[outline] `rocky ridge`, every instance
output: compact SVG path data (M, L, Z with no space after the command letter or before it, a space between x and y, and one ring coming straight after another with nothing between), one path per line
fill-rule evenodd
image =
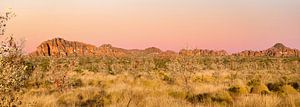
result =
M288 47L287 47L281 43L276 43L274 46L268 49L260 51L253 51L251 50L243 51L239 53L234 54L232 54L236 56L253 57L260 57L264 56L275 57L300 57L300 51L297 49L292 49Z
M231 56L253 57L260 57L264 56L275 57L300 57L300 51L296 49L292 49L287 47L281 43L277 43L272 47L268 49L260 51L253 51L249 50L240 52L239 53L229 54L224 50L217 51L213 50L201 49L187 50L189 49L183 49L178 53L171 51L163 51L158 48L154 47L147 48L143 50L136 49L132 49L130 50L114 47L112 45L108 44L104 44L98 47L97 47L93 45L75 41L68 41L61 38L54 38L54 39L43 42L38 46L36 51L30 54L32 56L52 56L56 57L73 56L97 56L104 55L115 56L119 56L131 54L155 54L166 55L170 54L189 55L210 56L228 56L233 55Z

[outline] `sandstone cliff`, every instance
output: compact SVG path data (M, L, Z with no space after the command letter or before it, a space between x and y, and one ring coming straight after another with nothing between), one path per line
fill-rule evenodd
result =
M147 48L144 50L128 50L120 48L114 47L112 45L108 44L104 44L98 47L94 46L95 45L86 44L81 42L73 41L68 41L61 38L54 38L54 39L43 42L38 46L36 51L30 54L32 56L52 56L56 57L71 56L95 56L93 55L99 56L101 55L118 56L130 54L142 53L147 54L160 53L163 52L159 49L154 47L148 48Z
M54 38L54 39L46 41L40 44L37 48L36 52L32 53L35 55L40 56L71 56L89 55L93 55L95 52L96 47L95 46L83 43L74 41L67 41L61 38Z
M136 49L128 50L120 48L114 47L112 45L108 44L104 44L99 47L93 46L95 45L86 44L81 42L73 41L68 41L61 38L54 38L54 39L43 42L38 46L36 51L29 55L34 56L52 56L56 57L71 56L99 56L103 55L114 56L119 56L133 54L158 54L164 56L171 56L179 54L182 55L189 55L210 56L230 56L227 52L223 50L219 51L198 49L190 50L183 49L178 53L171 51L163 51L158 48L154 47L147 48L143 50ZM296 49L292 49L287 47L280 43L277 43L272 47L268 49L260 51L253 51L249 50L240 52L238 53L232 54L232 56L255 57L267 56L272 57L300 57L300 51Z

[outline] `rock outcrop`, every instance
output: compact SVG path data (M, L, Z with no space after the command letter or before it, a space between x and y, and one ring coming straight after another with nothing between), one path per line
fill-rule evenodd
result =
M300 57L300 51L296 49L292 49L288 47L287 47L281 43L278 43L276 44L272 47L268 49L260 51L253 51L249 50L240 52L241 53L234 54L235 56L252 57L260 57L264 56L275 57Z
M164 56L184 55L211 56L231 56L226 51L222 50L218 51L204 49L197 49L191 50L183 49L178 53L171 51L163 51L158 48L154 47L147 48L143 50L136 49L128 50L120 48L114 47L112 45L108 44L101 45L100 47L96 47L96 46L75 41L68 41L61 38L54 38L54 39L46 41L42 43L38 46L36 51L29 55L32 56L52 56L56 57L71 56L99 56L103 55L114 56L119 56L133 54L151 54L155 55L158 54ZM253 51L249 50L240 52L238 53L232 54L232 56L253 57L260 57L264 56L273 57L300 57L300 51L296 49L292 49L287 47L280 43L277 43L272 47L268 49L260 51Z
M33 56L54 56L58 57L63 56L84 56L103 55L120 55L125 54L125 50L123 49L112 47L111 45L107 44L97 47L93 45L87 44L81 42L73 41L68 41L61 38L54 38L56 39L49 40L42 43L38 46L36 51L31 54Z
M138 50L136 49L132 50L128 50L120 48L114 47L112 45L108 44L104 44L98 47L94 46L95 45L86 44L81 42L73 41L68 41L61 38L54 38L54 39L43 42L38 46L36 51L30 54L32 56L52 56L56 57L71 56L91 56L95 55L98 56L102 55L115 56L119 56L123 55L140 53L147 54L158 54L163 52L158 48L153 47L147 48L144 50Z
M44 42L38 46L36 52L32 53L35 55L40 56L78 56L87 55L91 55L95 54L96 48L96 47L92 45L79 42L75 41L67 41L61 38L54 38L56 39L49 40Z

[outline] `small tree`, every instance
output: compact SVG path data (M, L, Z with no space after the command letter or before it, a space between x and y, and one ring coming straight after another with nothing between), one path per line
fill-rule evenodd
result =
M26 83L32 72L34 68L34 67L31 63L27 62L26 61L22 53L22 45L21 43L17 43L13 37L9 36L4 39L1 39L0 48L0 98L1 98L0 102L0 106L13 106L17 104L15 104L18 100L19 99L14 96L26 85ZM14 12L6 12L6 14L4 15L0 15L0 34L3 36L0 38L3 38L5 30L6 24L6 22L14 16Z

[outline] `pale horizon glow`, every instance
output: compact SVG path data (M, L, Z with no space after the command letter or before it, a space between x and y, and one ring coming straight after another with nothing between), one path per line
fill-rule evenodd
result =
M98 46L102 44L111 44L116 47L131 49L143 49L149 47L157 47L163 50L172 50L177 51L184 48L193 48L204 49L225 50L231 52L236 52L244 50L259 50L268 48L279 42L284 44L289 47L300 49L300 0L218 0L214 1L210 0L0 0L0 12L2 12L7 8L12 8L18 16L9 22L6 34L13 34L19 38L23 38L26 40L25 49L28 53L34 51L41 42L57 37L72 41L78 41L91 44Z

